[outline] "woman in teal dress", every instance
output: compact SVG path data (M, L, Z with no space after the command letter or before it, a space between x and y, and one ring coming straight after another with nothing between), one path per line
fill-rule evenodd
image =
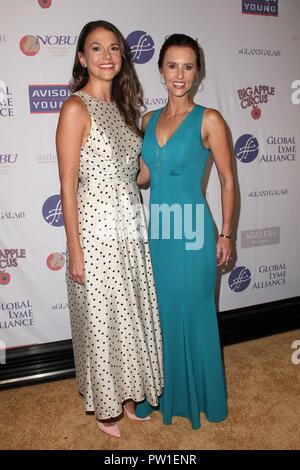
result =
M149 241L160 314L163 342L165 385L158 407L154 408L146 400L138 404L136 411L137 416L146 417L153 411L160 409L165 424L171 424L173 415L190 418L194 430L200 427L200 412L204 412L208 421L219 422L227 418L227 393L220 344L215 303L215 292L217 267L228 263L232 252L231 237L234 202L234 181L231 153L224 121L217 110L207 109L194 103L191 94L199 82L200 56L198 43L187 35L175 34L168 37L161 49L158 63L161 75L168 92L168 102L164 108L148 113L144 116L142 126L145 132L138 184L142 186L150 182L150 208ZM216 243L212 217L205 199L201 191L201 184L208 158L211 152L217 168L221 186L223 219L222 230Z

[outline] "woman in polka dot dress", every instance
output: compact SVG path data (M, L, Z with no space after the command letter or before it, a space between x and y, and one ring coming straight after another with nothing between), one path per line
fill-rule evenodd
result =
M71 86L73 93L62 107L57 132L57 147L63 212L67 239L67 285L78 390L84 398L86 411L94 411L98 425L103 432L116 437L121 435L118 420L124 410L129 418L138 419L135 414L135 403L146 398L153 405L157 405L163 386L161 334L153 275L147 240L146 224L136 180L139 169L138 159L141 148L141 136L138 128L139 108L141 101L140 87L123 37L116 27L104 21L87 23L79 36Z

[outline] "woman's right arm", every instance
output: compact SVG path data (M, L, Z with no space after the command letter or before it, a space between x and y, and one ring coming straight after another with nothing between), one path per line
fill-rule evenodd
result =
M150 172L147 166L143 160L141 155L140 160L140 162L139 160L140 166L139 173L137 178L137 182L138 186L146 187L149 185L150 179ZM151 116L152 114L152 110L144 115L142 119L142 123L141 128L142 126L142 131L144 132Z
M67 240L67 244L69 256L69 275L74 281L84 285L84 261L83 252L80 244L78 226L77 190L78 184L78 177L80 157L80 151L84 134L86 129L86 115L81 103L79 103L78 98L73 97L68 99L63 106L60 115L56 135L56 142L59 172L59 176L61 185L61 201Z

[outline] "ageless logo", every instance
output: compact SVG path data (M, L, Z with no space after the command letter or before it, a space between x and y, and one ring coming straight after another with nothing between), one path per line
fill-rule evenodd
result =
M273 227L258 228L250 230L241 230L241 249L254 247L261 246L279 244L280 242L280 234L281 226Z

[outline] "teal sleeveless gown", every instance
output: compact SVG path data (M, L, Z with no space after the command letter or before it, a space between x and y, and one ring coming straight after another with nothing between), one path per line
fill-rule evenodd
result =
M173 415L189 418L194 429L200 428L200 412L204 412L208 420L214 422L223 421L227 415L227 393L220 344L214 295L216 282L216 244L213 221L206 201L201 191L201 184L210 151L203 146L201 139L201 126L204 107L196 105L163 147L158 144L155 131L157 121L162 109L153 112L146 128L142 151L142 156L151 173L150 200L149 241L160 315L163 343L165 387L159 401L159 406L154 408L145 400L137 405L136 415L143 418L158 409L162 414L164 424L171 424ZM174 210L170 211L169 226L162 222L163 216L157 207L170 207ZM192 229L198 233L192 238ZM199 249L200 245L203 236L203 246ZM184 229L190 225L190 230Z

